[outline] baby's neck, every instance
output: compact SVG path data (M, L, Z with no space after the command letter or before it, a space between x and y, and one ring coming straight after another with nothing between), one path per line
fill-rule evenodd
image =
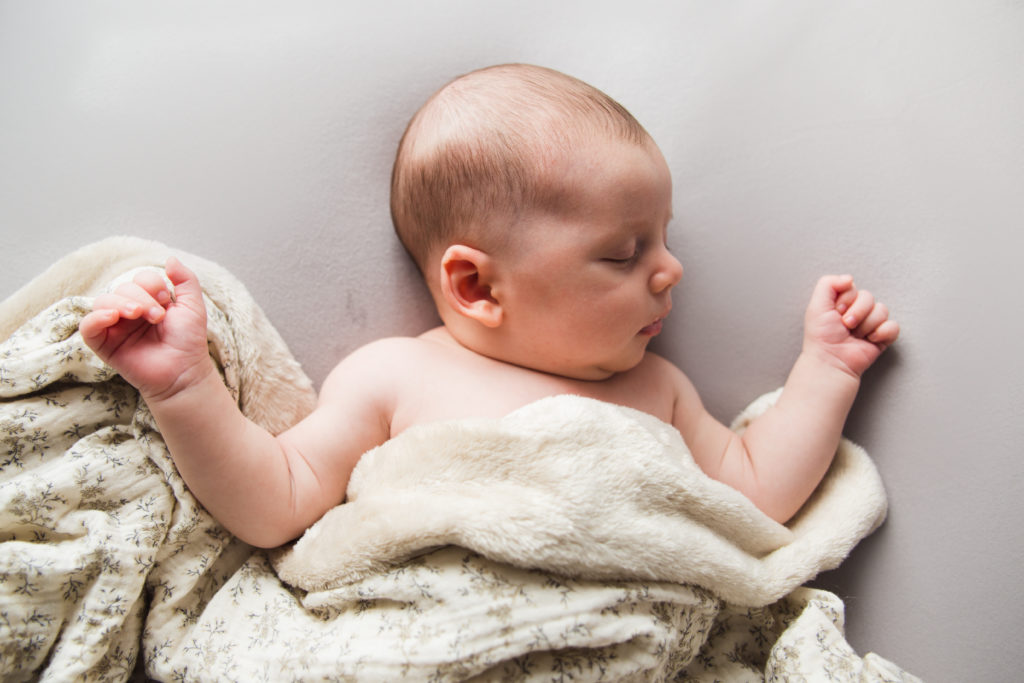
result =
M411 366L409 373L415 372L416 380L403 384L392 420L392 436L418 423L469 417L501 417L523 406L545 397L563 394L573 394L635 408L671 423L674 398L664 373L658 370L665 360L650 354L635 368L600 381L580 380L543 372L480 354L462 345L444 327L437 327L408 342L414 345L404 356Z

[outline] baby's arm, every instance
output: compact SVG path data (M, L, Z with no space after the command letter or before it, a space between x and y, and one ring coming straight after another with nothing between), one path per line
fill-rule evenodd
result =
M146 271L111 294L98 296L93 310L79 325L86 343L138 390L152 412L183 479L197 498L224 526L244 540L257 546L272 547L294 538L331 507L342 501L350 473L363 452L387 439L389 426L381 416L385 408L377 397L361 395L357 389L380 385L365 378L367 364L356 359L341 363L324 384L316 410L297 425L276 438L244 417L222 382L207 352L205 311L200 286L194 274L172 258L165 269L174 287L173 298L159 274Z
M859 388L860 376L898 336L899 326L888 317L888 311L867 292L856 288L851 276L827 276L818 281L806 313L803 348L789 376L777 404L753 422L740 438L707 414L690 382L681 376L675 421L699 465L711 476L739 489L767 514L782 523L792 517L812 493L831 463L847 416Z

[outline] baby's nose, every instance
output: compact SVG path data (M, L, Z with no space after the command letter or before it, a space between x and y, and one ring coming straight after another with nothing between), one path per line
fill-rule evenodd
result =
M683 274L683 267L679 261L669 252L665 249L661 260L651 277L650 282L650 287L653 293L659 293L673 287L680 282Z

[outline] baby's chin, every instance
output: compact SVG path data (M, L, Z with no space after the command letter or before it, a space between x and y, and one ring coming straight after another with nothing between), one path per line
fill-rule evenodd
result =
M591 365L568 366L554 367L546 369L537 367L533 369L550 374L559 376L569 379L581 381L605 381L617 375L631 371L640 365L644 358L646 351L634 356L596 363Z

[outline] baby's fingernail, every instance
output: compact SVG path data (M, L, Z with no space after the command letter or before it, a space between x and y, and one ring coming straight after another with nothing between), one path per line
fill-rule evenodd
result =
M124 310L127 315L135 315L139 313L140 307L136 304L125 304Z
M839 303L836 308L837 308L837 311L841 314L845 313L848 309L848 305L844 303Z
M856 324L856 320L854 316L849 315L844 318L844 322L848 327L852 327Z
M152 322L156 322L163 318L164 313L164 309L158 306L155 306L148 310L148 316Z
M169 292L166 290L160 290L156 296L156 300L161 304L166 304L170 302L171 298Z

